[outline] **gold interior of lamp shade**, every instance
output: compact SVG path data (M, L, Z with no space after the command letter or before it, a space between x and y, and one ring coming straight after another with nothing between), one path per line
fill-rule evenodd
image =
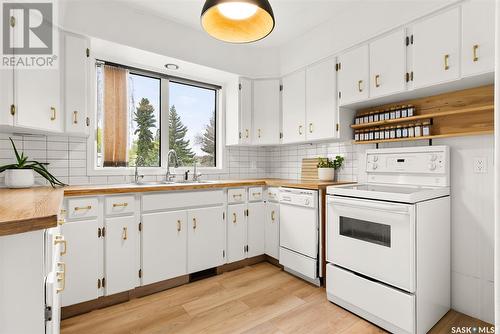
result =
M240 20L233 20L222 15L217 6L213 6L206 11L202 16L201 21L204 30L213 37L220 40L232 43L247 43L256 41L264 38L270 34L274 28L274 18L266 11L259 7L257 9L254 15L246 19Z

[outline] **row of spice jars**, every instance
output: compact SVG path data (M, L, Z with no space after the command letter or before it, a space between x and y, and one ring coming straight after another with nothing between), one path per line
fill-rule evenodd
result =
M387 120L392 119L398 119L402 118L411 117L415 115L415 107L412 105L404 105L399 107L394 107L389 109L378 111L374 111L356 116L355 120L355 124L365 124Z
M431 121L426 121L421 123L393 126L379 127L361 130L356 130L354 137L355 141L359 141L382 140L386 139L407 138L415 137L430 136L431 130Z

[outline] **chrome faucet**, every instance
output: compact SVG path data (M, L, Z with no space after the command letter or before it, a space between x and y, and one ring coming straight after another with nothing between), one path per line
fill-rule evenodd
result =
M134 182L137 184L139 184L140 181L139 180L144 178L144 175L139 175L138 170L139 164L141 160L139 156L136 158L135 165Z
M172 181L175 176L176 175L171 174L170 171L170 166L171 156L175 157L174 158L174 165L176 169L179 166L177 154L175 150L171 149L168 153L167 158L167 164L166 181L168 182L172 182Z
M197 182L201 179L199 178L203 175L201 173L197 173L197 164L196 160L194 160L193 173L193 181L195 182Z

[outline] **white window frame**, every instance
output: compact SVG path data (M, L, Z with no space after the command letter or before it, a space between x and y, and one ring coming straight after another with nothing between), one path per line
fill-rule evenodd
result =
M132 176L135 172L135 167L97 167L96 157L96 145L97 103L97 64L102 61L95 59L94 64L90 68L90 86L89 103L90 109L89 116L91 125L91 129L87 143L87 176ZM225 157L225 102L225 91L224 86L216 83L210 83L207 79L205 84L197 80L192 80L188 78L174 77L172 81L182 84L188 84L199 87L212 89L215 87L220 87L216 91L216 167L207 167L197 166L197 171L205 175L222 174L227 173L227 169ZM161 81L160 103L161 107L160 116L160 167L138 167L141 175L154 176L161 176L166 174L167 166L167 157L169 149L168 144L168 140L169 119L168 115L169 105L169 77L160 73L156 73ZM178 175L184 174L188 170L193 173L193 166L184 166L176 168L170 166L171 171ZM147 70L135 69L130 72L139 74L142 72L145 76L155 77L155 72ZM129 66L124 63L123 67Z

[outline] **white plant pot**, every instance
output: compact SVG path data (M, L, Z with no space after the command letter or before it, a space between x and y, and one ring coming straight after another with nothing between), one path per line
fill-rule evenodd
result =
M333 168L318 168L318 177L320 181L333 181L335 177L335 169Z
M9 169L5 171L5 183L8 188L31 188L34 184L34 175L33 170L29 169Z

